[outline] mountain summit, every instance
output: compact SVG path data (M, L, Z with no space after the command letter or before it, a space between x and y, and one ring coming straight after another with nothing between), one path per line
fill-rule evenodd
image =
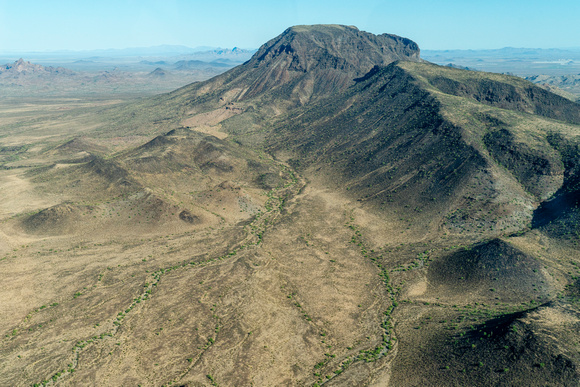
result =
M397 60L405 60L418 61L420 52L417 44L409 39L387 34L376 35L359 30L354 26L331 25L315 25L311 26L296 26L289 28L277 37L264 44L245 66L256 70L257 80L245 95L251 96L274 87L297 82L307 89L311 83L317 89L315 94L337 91L352 83L352 79L363 75L376 65L385 65Z
M386 65L398 60L413 61L421 61L419 47L414 41L394 35L386 34L376 35L362 31L353 26L333 25L291 26L280 35L261 46L249 61L222 75L200 84L193 84L181 90L198 94L196 90L227 90L230 99L234 101L246 100L258 97L272 98L282 98L300 104L305 104L312 98L328 95L345 89L355 83L354 79L363 75L376 65Z
M140 103L140 108L167 117L161 121L152 122L143 115L129 122L124 119L126 111L119 111L119 122L127 122L117 127L117 131L145 132L171 130L176 124L189 127L203 125L216 126L222 123L235 126L237 132L244 132L242 142L249 143L253 141L253 131L260 138L259 128L272 119L297 107L311 104L318 100L344 91L356 83L355 79L362 77L376 66L385 66L397 61L422 62L418 45L411 40L390 34L377 35L360 30L353 26L333 25L292 26L275 38L266 43L245 63L207 81L193 83L166 95Z
M255 65L270 61L276 61L282 58L293 58L290 69L297 71L311 71L317 68L351 69L358 73L365 73L375 65L385 65L396 60L418 60L420 51L418 45L409 39L389 34L376 35L360 30L353 26L331 25L315 25L311 26L296 26L288 28L282 34L263 45L248 63ZM329 58L335 58L335 61L328 61Z

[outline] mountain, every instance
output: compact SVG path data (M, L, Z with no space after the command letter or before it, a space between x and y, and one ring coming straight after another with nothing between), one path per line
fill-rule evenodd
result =
M83 60L67 64L72 65L79 71L73 71L67 68L61 67L45 66L20 59L18 61L0 66L0 93L3 97L14 98L29 97L34 96L42 98L53 97L67 98L88 97L99 99L100 94L109 97L111 93L116 94L122 98L140 97L157 94L171 90L189 83L194 80L205 80L234 66L233 64L201 62L199 66L191 66L183 65L175 72L165 72L166 77L155 71L156 68L172 66L166 61L141 61L133 66L126 63L118 63L123 70L111 63L99 63ZM188 61L179 61L183 64ZM156 66L151 69L147 66Z
M400 59L419 60L419 49L415 42L389 34L375 35L360 31L355 27L332 25L331 26L291 27L278 37L263 45L248 62L218 79L208 82L208 86L240 90L235 99L239 101L258 97L263 94L272 95L276 98L286 98L298 100L303 103L311 98L339 91L351 85L353 79L364 74L374 66L387 64Z
M4 55L23 54L29 54L29 56L38 57L81 57L101 56L126 57L143 56L147 57L156 56L165 56L176 55L193 54L198 52L219 51L224 49L214 47L202 46L194 48L182 45L160 45L148 47L136 47L120 49L106 49L84 50L77 51L71 50L59 50L39 52L31 52L17 51L19 52L4 51Z
M557 60L566 58L571 59L580 59L580 48L560 49L555 48L553 49L527 48L504 47L500 49L462 50L424 50L424 57L469 57L480 58L484 57L511 58L521 58L547 60Z
M63 76L74 75L73 71L60 67L55 68L51 66L46 67L26 61L21 58L20 59L11 64L7 64L0 66L0 77L6 78L7 77L34 76Z
M157 99L144 101L137 109L144 109L164 117L163 121L136 118L129 121L125 120L129 110L109 111L108 115L116 115L118 124L115 129L117 133L122 132L141 133L155 131L159 133L170 130L176 125L189 126L191 122L200 122L202 112L207 116L220 116L239 131L243 127L244 135L238 140L251 143L254 138L263 136L259 132L263 124L288 110L343 90L354 84L354 79L362 76L374 66L388 64L398 60L421 61L418 45L410 40L389 34L375 35L359 30L355 27L335 25L293 26L279 36L266 43L245 63L209 80L191 84ZM212 119L213 124L219 124Z
M424 50L422 54L423 58L431 62L442 65L450 63L462 67L468 67L475 70L514 74L523 77L528 77L540 74L545 74L554 77L580 73L580 48L562 49L506 48L493 50Z
M246 61L255 53L256 49L244 49L235 47L232 49L223 49L219 48L215 49L200 50L193 54L183 58L185 60L198 60L211 62L216 61L220 61L231 62L235 64L239 64Z
M160 65L166 65L169 64L165 61L157 61L153 62L151 61L143 60L138 63L142 64L155 66Z
M76 51L70 50L35 52L16 52L4 51L3 56L8 58L21 57L27 57L37 62L46 63L69 63L73 61L83 60L105 62L113 61L122 62L126 62L132 60L136 62L145 61L154 62L168 60L170 57L172 61L183 60L199 60L209 62L217 60L228 60L238 64L247 61L255 51L255 49L244 49L236 47L231 49L211 47L205 46L193 48L185 46L175 45L159 45L161 46L128 48L124 49L107 49Z
M262 46L248 62L206 81L135 103L55 115L52 121L22 123L24 139L15 125L6 125L0 145L0 186L9 198L1 210L0 254L3 340L0 345L0 383L10 385L54 382L73 385L425 385L575 385L580 377L579 237L580 233L580 105L517 77L435 65L421 60L416 43L393 35L373 35L347 25L293 26Z

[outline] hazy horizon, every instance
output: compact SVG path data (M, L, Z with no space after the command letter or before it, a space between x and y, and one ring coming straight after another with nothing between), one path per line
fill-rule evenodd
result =
M117 48L103 48L79 50L64 49L46 50L4 50L0 49L0 55L31 54L81 54L85 53L87 54L120 52L124 52L140 50L168 49L172 48L176 51L166 51L170 54L177 53L198 53L217 50L233 50L234 48L246 50L255 50L258 48L228 47L222 47L200 46L192 47L181 45L177 45L163 44L163 45ZM163 52L159 50L159 54L163 54Z
M302 24L338 24L355 25L360 29L377 34L388 33L406 37L415 41L424 50L500 49L506 47L537 48L577 48L580 31L575 19L580 10L580 3L567 0L547 8L539 1L525 1L502 2L495 0L477 4L448 0L435 3L425 0L415 0L404 2L372 0L363 0L356 3L329 1L290 1L274 7L260 0L252 0L243 4L227 0L215 5L194 1L175 0L158 3L148 0L139 2L131 0L120 3L107 0L96 3L86 3L66 1L55 3L37 1L15 2L0 0L0 52L85 51L135 48L167 45L256 48L291 26Z
M11 50L13 49L4 50L0 48L0 54L4 55L25 54L52 54L67 53L76 54L101 52L117 51L142 50L160 48L181 48L184 50L193 50L190 52L197 52L217 50L232 50L236 48L250 51L259 49L259 47L240 47L233 45L227 47L207 46L196 46L194 47L182 45L164 44L150 46L138 46L118 48L106 48L84 49L75 50L73 49L35 50ZM508 49L519 50L525 49L536 50L545 50L580 51L580 46L570 47L548 47L544 48L534 47L520 47L506 46L497 48L465 49L421 49L421 51L451 51L496 51Z

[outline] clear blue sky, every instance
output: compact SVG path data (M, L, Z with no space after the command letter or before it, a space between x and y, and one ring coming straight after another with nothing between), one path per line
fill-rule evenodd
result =
M355 1L329 0L286 0L278 2L255 0L224 0L216 2L191 0L98 0L0 0L0 51L13 50L103 49L110 48L143 47L165 44L178 44L192 47L205 46L256 48L291 25L329 23L355 25L360 29L375 33L391 33L414 39L422 49L473 49L500 48L508 46L541 48L562 47L580 47L580 0L395 0L359 0Z

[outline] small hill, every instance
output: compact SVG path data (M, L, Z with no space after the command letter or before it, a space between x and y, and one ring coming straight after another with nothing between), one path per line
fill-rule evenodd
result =
M43 210L24 219L23 224L26 231L30 233L59 235L57 234L69 234L79 227L78 223L80 222L82 209L70 203L64 203Z
M101 145L95 143L89 139L81 137L76 137L56 147L57 151L63 154L77 153L81 153L86 152L92 154L105 154L108 150L107 148Z
M158 67L147 75L150 77L157 78L162 78L167 76L169 74L165 70L159 67Z
M546 299L548 295L555 290L549 285L549 281L542 272L541 266L536 260L505 242L499 239L494 239L445 256L431 265L428 278L430 286L429 292L437 293L445 296L462 298L467 294L482 301L488 298L490 302L499 297L504 300L510 300L515 301L525 299L533 295L536 300Z
M474 69L464 66L457 65L453 63L449 63L445 66L447 67L459 69L473 71L479 71L475 69Z
M391 381L399 385L447 385L451 380L458 385L504 385L563 386L574 385L580 376L578 365L580 359L575 348L573 331L580 327L580 320L577 311L560 302L550 302L541 305L532 303L527 310L503 313L482 323L473 323L474 317L482 313L489 313L489 308L473 305L458 309L459 318L455 318L455 333L451 339L444 340L440 337L423 332L423 336L430 336L422 350L417 352L414 360L426 366L417 368L413 362L403 363L404 357L396 363Z
M88 233L101 236L116 230L124 235L145 234L156 234L165 230L181 231L214 226L218 224L235 224L247 220L262 209L264 193L283 184L285 180L273 166L238 145L184 128L179 128L154 138L142 145L112 157L101 156L107 150L84 138L76 138L66 142L50 152L51 157L66 157L61 162L29 171L27 175L43 195L71 198L62 203L26 217L18 223L27 233L37 235L70 235Z

